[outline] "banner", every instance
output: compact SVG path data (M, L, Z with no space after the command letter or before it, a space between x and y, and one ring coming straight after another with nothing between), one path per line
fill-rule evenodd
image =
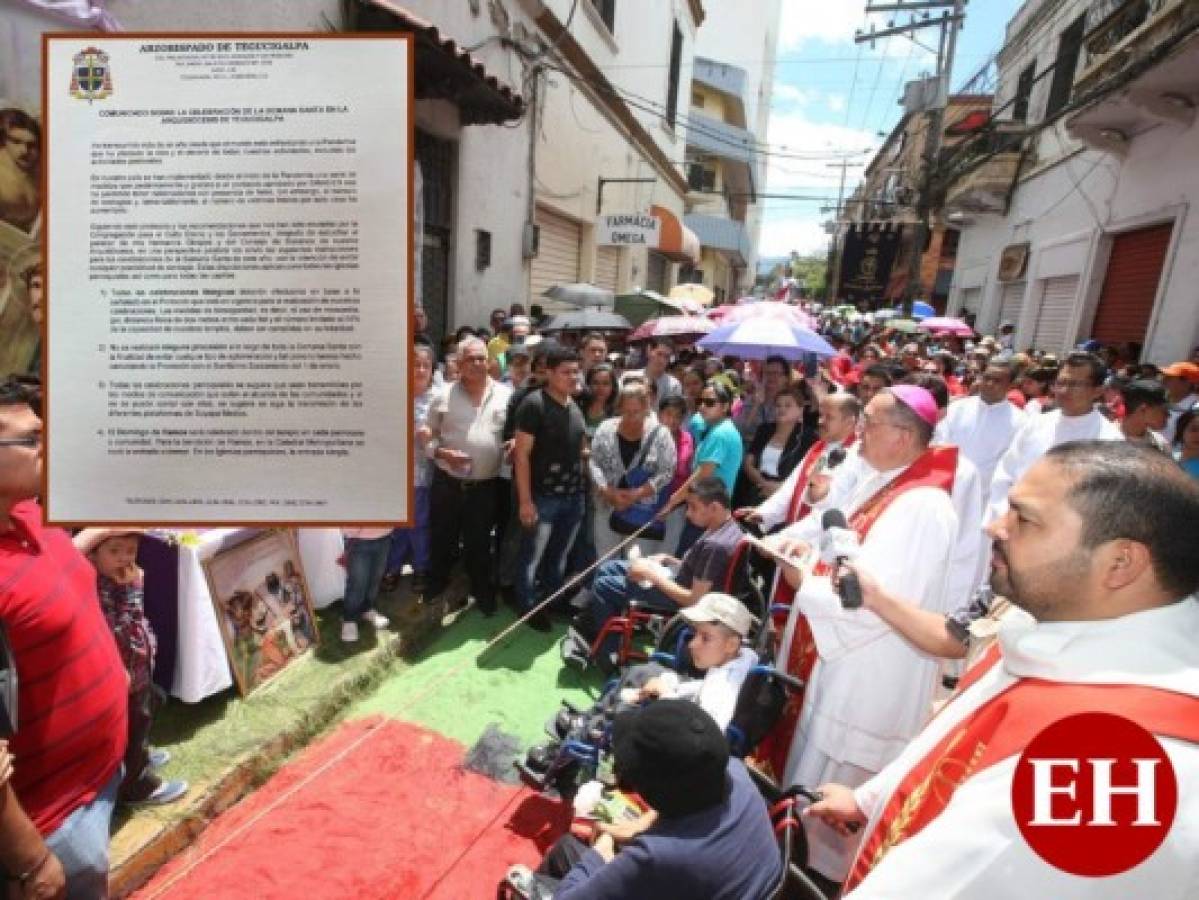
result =
M838 300L850 303L867 302L876 304L883 299L900 244L902 226L876 223L852 224L844 237L842 250Z

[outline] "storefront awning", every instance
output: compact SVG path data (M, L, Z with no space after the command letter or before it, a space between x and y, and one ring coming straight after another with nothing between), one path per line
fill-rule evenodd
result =
M525 106L523 98L495 75L488 73L482 63L453 39L443 34L437 26L412 13L393 0L358 0L357 27L362 30L387 30L413 33L415 37L415 96L417 100L444 99L458 106L461 124L499 124L519 118L523 114Z
M699 265L701 258L701 246L698 236L681 222L678 217L666 208L653 204L650 208L650 214L661 220L662 228L657 251L675 261Z

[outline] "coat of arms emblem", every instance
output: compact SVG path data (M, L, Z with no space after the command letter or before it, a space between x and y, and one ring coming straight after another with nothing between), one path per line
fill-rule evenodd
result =
M70 86L70 95L76 98L91 101L108 97L113 92L108 54L95 47L87 47L73 57L72 75Z

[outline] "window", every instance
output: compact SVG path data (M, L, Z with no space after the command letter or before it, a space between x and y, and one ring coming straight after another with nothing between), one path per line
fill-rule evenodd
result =
M1018 80L1012 113L1012 120L1016 122L1026 122L1028 117L1029 103L1034 81L1036 65L1035 61L1020 73Z
M677 116L678 98L683 37L676 21L673 28L669 67L669 77L666 110L666 123L673 128Z
M691 97L691 104L693 108L700 109L704 109L704 97L702 93L693 91Z
M615 35L615 27L614 29L616 0L590 0L590 1L611 34Z
M714 191L716 187L716 173L715 168L702 162L694 162L689 164L688 171L688 184L690 189L701 192L708 191Z
M490 232L482 229L476 229L476 259L475 263L477 271L481 271L491 266L491 251L492 237Z
M1061 34L1045 116L1050 117L1065 106L1069 100L1072 90L1082 42L1085 34L1085 14L1077 19Z

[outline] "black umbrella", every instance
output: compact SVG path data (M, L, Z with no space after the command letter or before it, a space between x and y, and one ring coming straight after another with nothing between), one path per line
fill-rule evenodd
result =
M558 302L582 308L591 307L600 307L610 309L614 306L614 295L612 291L587 283L572 283L574 284L556 285L544 291L543 295Z
M617 313L596 309L587 308L554 315L547 323L539 328L542 333L549 333L567 331L597 331L610 332L619 331L626 332L632 330L632 326L625 317Z

